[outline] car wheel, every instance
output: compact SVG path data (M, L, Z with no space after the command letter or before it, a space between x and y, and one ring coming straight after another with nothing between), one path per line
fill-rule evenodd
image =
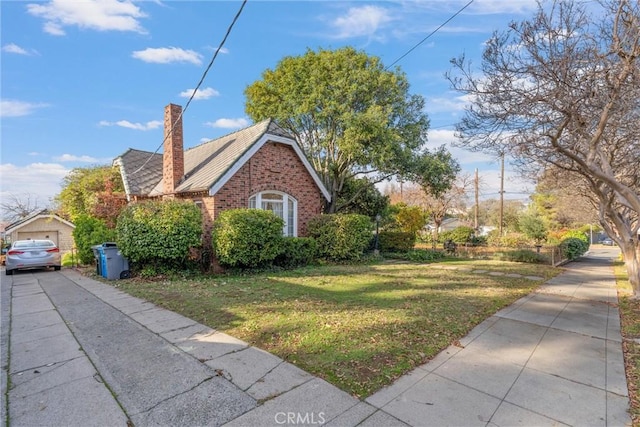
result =
M60 271L61 270L61 266L54 266L54 270L56 271Z
M13 275L13 270L6 270L6 275Z

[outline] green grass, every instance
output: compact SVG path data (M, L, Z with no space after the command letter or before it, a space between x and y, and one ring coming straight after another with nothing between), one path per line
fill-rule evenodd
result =
M309 267L291 271L245 275L225 275L166 279L154 281L135 279L117 281L117 286L131 294L148 300L273 353L359 397L368 396L463 337L476 325L500 309L534 290L541 282L524 279L473 273L462 269L480 269L539 276L549 279L561 271L548 266L492 261L455 261L432 264L392 263Z
M627 380L629 390L630 406L630 413L633 426L640 426L640 344L633 340L640 339L640 299L632 299L633 294L631 286L628 280L628 276L623 262L616 262L614 266L614 270L619 291L619 305L621 321L622 334L624 339L623 343L623 347Z

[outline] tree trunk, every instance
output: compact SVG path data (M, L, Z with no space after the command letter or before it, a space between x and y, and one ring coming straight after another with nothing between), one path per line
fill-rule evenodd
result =
M624 242L621 248L630 283L632 287L634 295L634 299L640 299L640 244L636 244L633 240L632 241Z

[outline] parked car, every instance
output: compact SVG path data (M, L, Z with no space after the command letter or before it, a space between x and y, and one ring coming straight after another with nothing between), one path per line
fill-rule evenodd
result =
M606 238L600 241L600 243L604 245L611 246L615 245L614 244L613 240L609 238Z
M37 268L45 268L52 267L56 270L61 270L61 257L59 249L53 241L49 240L19 240L12 243L6 255L5 265L6 267L6 275L12 275L15 270Z

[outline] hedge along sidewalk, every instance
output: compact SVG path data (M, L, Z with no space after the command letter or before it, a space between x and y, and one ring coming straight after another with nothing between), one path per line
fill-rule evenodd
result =
M366 397L413 368L427 361L440 351L464 336L476 325L500 309L532 291L542 282L525 278L536 276L545 280L557 275L559 270L545 265L530 265L493 261L466 261L457 260L438 264L382 263L370 265L332 265L308 267L288 271L238 275L175 277L152 281L132 279L113 282L116 286L135 296L143 298L215 329L220 330L274 354L313 374L323 378L355 396ZM478 269L502 274L477 274ZM446 266L456 266L456 270L448 270Z

